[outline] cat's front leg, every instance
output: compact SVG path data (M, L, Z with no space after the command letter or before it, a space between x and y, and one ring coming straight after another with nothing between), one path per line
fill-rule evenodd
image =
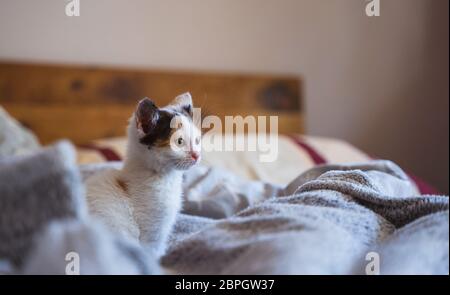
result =
M140 231L139 238L141 245L158 255L163 255L167 247L168 238L174 226L178 214L181 208L181 182L178 187L162 192L156 196L154 195L147 199L140 201L138 201L135 207L135 217Z

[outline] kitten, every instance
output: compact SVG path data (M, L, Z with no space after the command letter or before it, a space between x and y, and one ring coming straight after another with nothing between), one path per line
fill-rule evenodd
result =
M174 102L163 108L158 108L150 99L146 98L140 101L135 112L129 120L127 153L122 170L111 169L92 176L87 181L87 197L90 213L96 216L114 231L139 242L159 255L164 253L167 240L182 204L182 178L184 172L200 161L200 146L201 136L200 131L193 122L193 111L192 98L188 92L175 98Z

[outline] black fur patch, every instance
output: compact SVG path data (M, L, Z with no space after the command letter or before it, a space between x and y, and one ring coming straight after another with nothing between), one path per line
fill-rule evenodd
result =
M186 105L182 106L182 112L184 112L187 116L191 118L193 117L193 113L192 106L190 105Z
M149 147L155 146L159 142L167 141L170 137L173 131L170 125L171 120L176 116L176 113L165 110L158 110L157 117L158 115L157 121L154 127L146 133L146 135L140 139L140 143L141 143Z

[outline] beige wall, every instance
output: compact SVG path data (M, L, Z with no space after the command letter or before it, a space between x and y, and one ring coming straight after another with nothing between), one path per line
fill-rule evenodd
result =
M0 0L0 58L63 62L90 63L201 70L294 73L304 77L306 88L307 129L310 134L339 137L347 140L376 156L390 158L448 192L449 161L448 142L449 123L448 52L448 0L381 0L381 16L369 18L364 13L365 0L185 0L181 1L117 0L81 0L81 16L69 18L64 13L65 0Z

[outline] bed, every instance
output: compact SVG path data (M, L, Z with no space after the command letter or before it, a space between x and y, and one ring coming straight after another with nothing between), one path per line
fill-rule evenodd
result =
M367 154L347 142L338 139L317 137L304 135L303 83L300 77L285 75L215 73L121 68L119 67L41 64L37 63L0 62L0 104L25 127L31 130L44 145L63 138L71 140L77 147L77 157L80 164L123 160L125 149L125 125L139 98L150 96L160 105L166 104L176 95L189 90L193 96L196 107L201 107L203 117L211 114L218 115L222 119L226 116L277 116L280 137L278 158L272 163L261 163L254 152L214 152L204 153L203 164L221 167L248 179L265 181L285 185L300 173L316 165L327 163L338 164L360 162L372 159ZM436 189L411 175L422 193L437 193ZM283 167L277 175L270 172L279 167ZM225 138L234 135L223 134Z
M375 159L343 140L304 135L303 83L299 77L272 75L202 73L89 66L36 64L0 62L0 96L2 128L9 130L0 146L7 145L0 156L0 210L4 210L0 224L0 242L0 259L0 273L63 273L61 266L53 257L74 249L96 262L83 270L84 274L109 273L149 274L162 273L189 274L361 274L448 273L448 197L436 195L432 188L406 174L400 167L389 161ZM202 164L186 173L184 184L184 205L170 240L167 252L159 262L142 248L116 237L86 217L82 182L99 170L120 167L126 150L125 125L139 98L150 96L160 105L167 103L176 95L190 90L197 106L202 106L202 115L234 116L263 115L279 117L278 158L269 164L259 161L258 152L246 151L234 152L204 152ZM381 255L381 269L366 269L367 259L369 253ZM222 138L255 136L245 130L241 133L223 133ZM16 207L17 193L26 207ZM7 144L16 140L16 147Z

